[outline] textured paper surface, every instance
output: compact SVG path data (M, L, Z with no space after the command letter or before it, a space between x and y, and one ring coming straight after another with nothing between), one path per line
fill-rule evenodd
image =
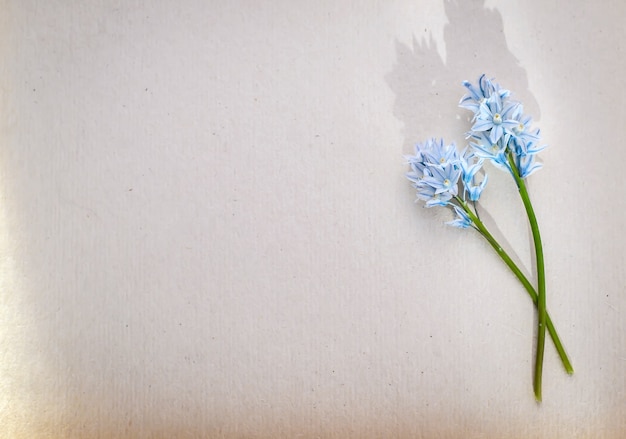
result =
M626 199L623 106L625 95L624 2L339 1L65 1L4 0L0 16L0 398L0 438L621 438L626 435L625 241ZM549 147L542 155L545 167L528 182L544 237L549 308L577 372L567 377L550 343L546 346L543 405L537 406L531 393L535 316L524 290L476 233L444 227L445 213L420 208L404 176L403 156L415 143L433 135L463 143L468 117L457 105L464 79L475 79L483 70L511 89L535 118ZM482 212L533 280L529 230L518 197L508 176L491 169Z

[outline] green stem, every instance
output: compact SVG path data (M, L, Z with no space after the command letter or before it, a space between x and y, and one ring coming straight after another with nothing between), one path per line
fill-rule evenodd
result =
M537 401L540 402L542 398L542 373L545 339L545 333L547 316L546 309L546 291L544 261L542 244L538 225L537 221L524 180L520 176L511 152L509 150L508 161L514 178L517 184L529 221L531 228L535 250L538 281L538 300L537 304L538 314L538 331L536 352L535 365L534 390Z
M489 243L500 257L520 281L528 293L535 305L538 305L538 295L533 286L530 282L494 237L490 233L486 227L478 217L460 197L456 197L456 200L471 219L476 229ZM554 343L556 349L561 359L563 365L568 374L573 374L574 370L561 342L557 332L548 313L546 311L546 325L549 333Z

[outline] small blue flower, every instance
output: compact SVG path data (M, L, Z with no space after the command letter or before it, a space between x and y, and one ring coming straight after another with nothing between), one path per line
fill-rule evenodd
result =
M496 93L480 105L476 120L471 129L476 132L489 131L489 137L492 143L496 143L505 133L511 133L513 128L520 123L511 117L515 116L515 111L518 104L513 102L503 102L500 96Z
M531 148L540 140L540 132L538 128L531 131L532 117L521 114L516 118L518 122L517 126L513 127L511 131L511 139L514 153L518 155L526 155Z
M411 171L406 174L407 178L412 181L414 185L418 184L423 178L425 174L430 175L427 169L427 159L423 155L423 151L428 147L428 143L426 146L420 144L416 144L415 149L415 155L411 155L405 156L410 167Z
M548 146L546 145L541 145L531 144L533 145L529 145L527 149L527 155L535 155L539 152L543 150Z
M411 171L406 174L406 177L415 185L419 183L424 177L424 172L426 165L425 163L416 161L414 162L409 161L409 166L410 164Z
M478 201L488 181L488 175L484 175L483 179L479 185L466 185L465 187L469 196L470 201Z
M478 201L488 181L488 176L485 174L480 184L476 185L474 184L476 175L481 168L484 161L484 159L480 158L476 161L473 153L466 148L462 156L461 164L462 174L462 179L465 192L468 194L471 201Z
M470 145L472 146L477 157L478 157L490 160L495 166L503 170L511 171L508 163L507 156L506 136L502 138L497 142L493 143L486 132L480 132L472 134L473 141L470 141Z
M469 93L463 97L459 103L459 106L470 110L477 114L481 105L494 94L498 94L501 98L505 98L509 96L510 92L502 88L491 80L487 78L485 74L482 74L477 81L477 87L468 81L463 81L463 85L467 88Z
M515 161L520 177L524 179L533 173L542 168L543 165L540 163L535 161L535 154L528 154L524 156L516 156Z
M456 164L459 160L458 153L454 144L445 146L442 140L431 139L423 144L417 144L415 147L415 155L404 156L411 168L411 172L407 174L408 178L415 183L420 180L425 176L432 176L432 172L428 168L432 165L437 164L442 166L448 163L452 163Z
M472 226L472 221L468 215L459 207L455 205L452 205L456 214L456 218L452 221L446 222L446 224L454 227L463 228L467 228Z
M461 166L462 174L461 179L463 182L463 187L468 196L471 201L478 201L486 185L487 185L488 175L484 175L482 180L479 185L474 184L475 182L476 175L482 166L485 159L474 160L474 155L466 147L466 151L463 155L463 159L461 162Z
M449 193L453 196L458 195L458 181L461 174L461 169L452 163L446 163L445 165L431 164L429 166L432 176L425 176L422 181L423 183L432 187L435 189L435 193L439 194L444 192Z
M418 198L425 201L425 207L444 206L450 204L449 202L452 198L452 194L448 192L443 192L437 193L436 188L426 184L424 184L417 187L417 194Z
M459 159L457 150L455 144L453 143L449 145L444 145L443 139L435 140L437 139L431 139L422 151L423 157L427 163L443 165L447 163L456 163Z

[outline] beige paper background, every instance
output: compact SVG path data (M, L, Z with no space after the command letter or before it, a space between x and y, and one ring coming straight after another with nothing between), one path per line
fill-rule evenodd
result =
M625 239L624 126L626 9L622 1L371 1L268 2L7 0L0 2L0 134L0 438L620 438L626 436ZM534 310L520 285L477 234L443 226L447 214L414 205L402 158L416 142L435 135L462 143L468 116L457 106L463 79L474 79L484 70L512 90L536 118L549 147L542 156L546 168L528 180L544 238L551 314L577 370L573 377L566 376L551 345L546 346L543 405L537 407L531 390L534 343ZM492 169L482 207L527 273L532 274L528 227L510 179Z

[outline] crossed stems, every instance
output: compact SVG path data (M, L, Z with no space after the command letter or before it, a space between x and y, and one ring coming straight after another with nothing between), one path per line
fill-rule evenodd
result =
M508 162L528 216L529 221L531 228L535 250L536 258L538 285L537 298L538 320L538 330L535 365L534 389L535 397L539 403L542 399L542 371L545 341L545 332L547 320L545 284L545 274L542 244L538 224L536 218L524 181L520 176L511 151L509 149L508 158Z
M566 353L550 317L545 308L545 275L543 271L543 257L540 239L538 250L536 239L535 243L537 255L538 272L539 284L540 296L527 278L485 226L464 200L457 196L455 199L472 221L474 227L489 243L500 257L520 281L539 310L539 328L534 386L536 400L541 401L541 389L542 367L545 336L545 329L547 328L564 367L568 374L573 374L574 370ZM532 209L523 181L520 177L515 166L514 176L530 217ZM531 222L531 227L535 236L534 228L538 230L536 220L533 212ZM543 307L543 326L541 313Z

